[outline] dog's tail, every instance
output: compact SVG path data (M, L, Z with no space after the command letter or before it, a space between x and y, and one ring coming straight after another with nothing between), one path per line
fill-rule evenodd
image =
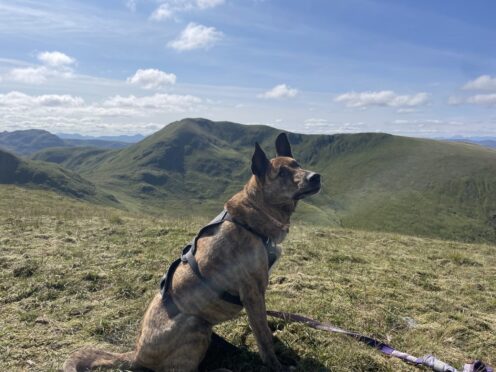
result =
M86 348L75 351L66 361L63 366L63 372L81 372L90 370L97 367L110 368L117 368L130 371L137 370L139 367L135 360L135 352L119 353L114 353L92 348Z

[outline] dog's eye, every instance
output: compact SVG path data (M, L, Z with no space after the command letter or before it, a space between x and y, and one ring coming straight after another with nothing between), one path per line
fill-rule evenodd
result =
M289 172L287 168L283 167L281 167L278 174L279 177L285 177L289 176L290 173Z

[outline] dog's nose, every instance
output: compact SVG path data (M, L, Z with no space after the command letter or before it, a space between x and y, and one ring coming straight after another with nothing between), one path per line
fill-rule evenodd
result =
M313 172L307 176L307 179L310 184L315 184L313 185L320 184L321 178L320 174Z

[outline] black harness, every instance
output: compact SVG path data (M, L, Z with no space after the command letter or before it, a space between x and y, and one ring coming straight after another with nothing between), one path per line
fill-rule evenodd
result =
M203 283L217 294L219 298L229 303L234 304L239 306L243 306L240 298L214 285L212 281L202 275L199 268L195 255L197 247L197 241L207 229L221 224L225 221L229 221L242 227L255 235L261 239L267 252L269 266L269 270L277 259L277 253L273 241L269 238L257 232L247 225L237 220L225 210L203 227L199 231L192 241L185 246L182 251L181 257L174 261L170 266L160 281L160 287L163 301L170 318L176 316L180 311L174 302L170 293L168 293L171 285L173 276L175 271L180 264L189 264L194 273Z

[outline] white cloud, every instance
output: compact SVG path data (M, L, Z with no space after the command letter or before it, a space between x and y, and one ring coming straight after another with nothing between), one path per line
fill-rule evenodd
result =
M150 17L150 19L156 21L160 21L165 19L172 18L174 12L170 7L168 4L161 4L158 8L154 10Z
M86 102L82 97L64 94L60 95L54 94L31 95L16 91L0 94L0 121L3 130L32 129L36 128L49 130L55 132L104 133L129 133L144 132L149 133L163 126L169 122L187 116L201 116L208 106L207 102L198 97L189 95L158 94L140 97L132 96L115 96L96 102Z
M304 128L303 132L310 133L319 134L342 133L349 133L360 132L364 130L365 124L364 122L352 122L330 123L327 119L319 118L309 118L304 121Z
M125 4L126 8L130 10L130 11L134 13L136 10L136 1L134 0L127 0Z
M198 97L190 95L182 95L158 93L151 96L138 97L131 95L124 97L118 95L110 98L104 101L102 105L109 107L137 108L144 109L151 109L172 112L183 112L194 109L194 107L203 101Z
M475 79L466 83L462 88L462 89L467 90L481 90L496 91L496 77L492 77L488 75L482 75Z
M220 5L224 4L225 0L166 0L161 2L161 4L154 10L150 16L150 20L159 21L171 18L177 13L195 10L203 10L216 7Z
M466 102L472 104L486 106L496 106L496 94L482 94L473 96L467 98Z
M496 92L491 94L480 94L467 97L457 97L453 96L449 97L448 102L449 105L460 106L458 105L469 104L483 106L487 106L489 107L496 106Z
M328 126L328 122L326 119L318 118L309 118L304 121L304 127L307 128L312 128L316 127L317 128L326 127Z
M403 119L396 119L391 122L392 127L388 129L388 132L395 133L408 133L428 135L436 135L438 136L443 133L455 133L463 128L467 126L467 124L459 120L439 119L411 119L407 120Z
M38 54L37 57L39 61L46 65L54 67L58 67L70 65L75 63L75 59L61 52L56 51L50 52L46 51Z
M37 85L47 82L48 78L52 77L69 78L73 76L73 70L69 68L51 68L44 66L38 66L34 67L21 67L12 69L4 75L5 80L7 80L27 84L33 84Z
M290 87L285 84L279 84L274 87L268 91L262 94L258 95L259 98L273 99L284 98L290 98L294 97L298 94L298 90Z
M43 66L39 67L35 67L15 68L9 71L7 75L6 74L6 79L11 80L17 82L29 84L41 84L46 82L49 72L47 68Z
M344 103L347 107L356 108L363 108L373 106L404 107L414 107L423 105L427 103L429 98L429 94L423 92L412 95L399 95L392 91L369 91L365 92L350 92L337 96L334 100L335 102Z
M35 106L52 107L78 107L83 105L84 101L81 97L77 97L69 95L54 95L54 94L34 96L29 95L16 91L12 91L6 94L0 94L0 106L31 108Z
M220 40L223 36L222 32L218 31L213 27L209 27L202 25L193 23L189 23L177 39L168 43L168 46L179 51L186 51L201 48L208 49Z
M37 55L38 60L44 64L27 67L19 67L9 70L4 76L5 80L28 84L43 84L51 77L55 77L68 78L73 76L73 70L70 65L74 64L76 60L63 53L56 51L52 52L42 52Z
M175 84L176 80L176 75L172 73L167 73L163 71L156 69L138 69L134 75L127 78L126 82L130 84L140 85L145 89L155 89L163 87L169 85Z
M198 8L203 9L212 8L221 5L226 1L222 0L196 0L196 4Z

